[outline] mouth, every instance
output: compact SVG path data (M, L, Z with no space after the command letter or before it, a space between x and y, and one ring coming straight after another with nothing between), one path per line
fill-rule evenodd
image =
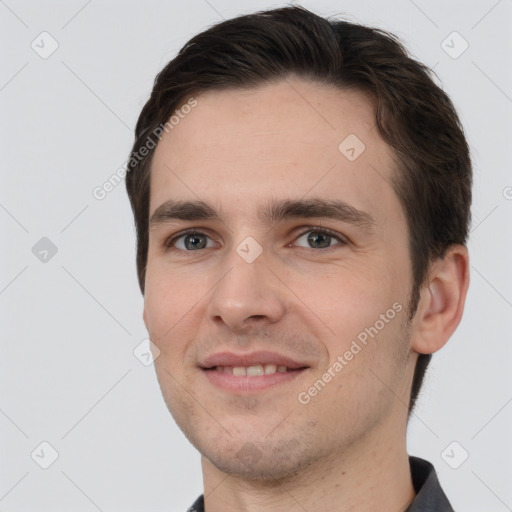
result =
M289 371L295 371L292 369L288 369L285 365L267 364L255 364L247 367L241 366L218 366L209 369L229 375L233 375L238 377L243 376L249 376L254 377L266 375L272 375L276 373L285 373Z
M307 364L298 362L288 357L272 352L256 352L249 354L238 354L224 352L213 355L205 359L204 363L200 366L210 383L214 386L230 392L239 393L256 392L268 389L289 382L297 377L309 368Z

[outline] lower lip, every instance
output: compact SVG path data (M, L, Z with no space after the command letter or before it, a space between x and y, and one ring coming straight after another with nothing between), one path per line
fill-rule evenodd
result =
M219 388L232 392L246 392L266 390L275 386L289 382L296 378L304 372L307 368L304 368L280 373L280 372L258 376L235 376L214 370L203 370L210 383Z

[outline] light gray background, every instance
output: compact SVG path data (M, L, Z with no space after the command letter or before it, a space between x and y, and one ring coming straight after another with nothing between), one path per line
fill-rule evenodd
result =
M36 1L0 0L1 63L0 70L1 161L0 220L2 239L0 286L1 329L0 384L0 511L185 511L202 489L199 456L176 427L163 402L152 366L145 367L132 352L147 335L141 318L143 302L136 282L133 221L123 182L100 202L91 193L126 161L137 116L149 94L155 75L191 36L217 21L250 11L279 6L280 2L219 0L155 1ZM511 49L512 7L511 0L450 1L403 0L390 2L353 0L306 2L301 4L323 15L345 14L349 19L394 31L418 59L434 68L459 111L471 146L475 173L473 224L470 245L472 277L464 320L447 346L434 357L420 403L409 425L408 450L433 462L455 509L467 512L512 510L511 471L512 386L510 376L512 313L511 253L512 181L510 166L512 91ZM469 48L455 60L440 45L455 30L469 43ZM31 250L42 237L48 237L59 249L56 255L42 263ZM58 49L45 60L31 48L32 41L40 52L51 49L51 38L39 35L45 30L58 42ZM50 443L60 456L47 470L40 467L52 454L43 441ZM448 39L452 54L462 48L462 39ZM465 449L470 457L457 469L451 468L462 460Z

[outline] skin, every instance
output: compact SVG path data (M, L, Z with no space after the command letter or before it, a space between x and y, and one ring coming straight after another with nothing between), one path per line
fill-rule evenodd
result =
M375 125L373 103L363 94L291 77L251 90L214 91L196 96L198 105L158 143L151 170L150 216L167 200L205 201L220 212L220 220L170 220L153 224L150 231L143 317L151 339L160 352L154 364L163 396L176 422L202 455L206 511L237 510L247 511L283 510L404 511L414 497L406 447L407 408L417 354L440 350L460 321L469 280L467 249L453 245L444 258L433 262L415 317L408 323L407 308L413 283L405 213L389 181L395 169L392 151L382 140ZM272 349L310 366L293 380L256 394L232 393L212 386L199 365L206 355L223 350L240 353ZM270 201L315 199L344 201L374 218L373 229L328 218L289 218L270 223L257 214ZM371 326L397 302L402 308L307 405L297 401L298 394L309 389L365 329ZM337 147L350 134L355 134L367 147L355 161L349 161ZM250 264L235 251L245 237L254 237L263 252ZM183 236L174 244L168 241L188 227L196 229L207 248L187 250ZM320 227L340 235L331 239L329 248L311 247L306 236ZM239 456L249 450L253 460Z

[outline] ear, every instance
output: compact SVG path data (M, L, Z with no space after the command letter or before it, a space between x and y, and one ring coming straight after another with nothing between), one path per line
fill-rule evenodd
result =
M421 289L418 308L413 320L412 339L411 348L421 354L432 354L444 346L459 324L463 313L469 282L469 256L466 246L456 244L449 247L443 258L439 258L431 264L428 279Z

